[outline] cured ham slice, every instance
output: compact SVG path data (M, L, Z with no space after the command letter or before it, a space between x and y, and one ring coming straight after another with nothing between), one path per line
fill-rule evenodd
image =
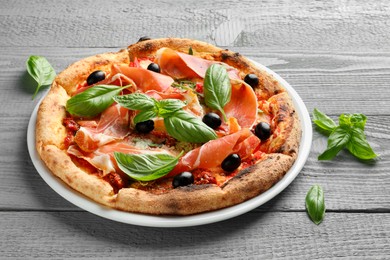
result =
M97 125L96 131L121 139L128 135L129 131L129 110L116 104L110 107L103 112Z
M165 47L160 49L156 52L156 56L155 61L160 67L162 73L169 75L176 79L203 78L205 77L206 71L211 65L216 63L221 64L221 62L212 61L204 59L191 55L175 51L171 49ZM226 66L230 79L240 79L238 72L236 69L225 64L222 64Z
M169 90L165 92L159 92L155 90L149 90L145 92L145 94L151 97L157 99L155 100L170 99L176 99L185 100L185 98L183 94L178 92L170 92ZM171 89L173 89L172 87Z
M145 92L149 90L154 90L163 92L167 90L171 86L174 81L171 77L158 73L139 67L130 67L126 65L121 65L117 67L121 73L133 80L137 87L139 89Z
M122 107L117 104L110 107L101 114L100 119L97 123L95 128L93 124L82 123L86 126L81 126L77 132L74 138L75 143L85 152L91 152L97 149L98 147L116 140L122 139L129 134L129 111Z
M251 128L254 123L255 123L258 111L258 106L256 94L250 86L242 82L238 84L232 84L232 92L231 99L228 104L225 105L224 110L228 118L232 117L236 118L239 124L243 128Z
M92 152L86 152L80 149L78 146L74 145L69 146L67 152L72 155L85 160L95 167L103 172L103 176L111 172L121 172L117 166L114 156L114 152L119 152L129 154L147 154L170 153L165 150L157 148L151 149L141 149L135 146L128 144L125 140L120 142L116 142L104 145L98 148Z
M260 140L252 134L250 130L246 128L235 133L215 140L210 141L202 145L202 146L191 151L181 158L177 166L169 174L169 176L173 176L181 172L193 170L199 168L212 168L220 166L223 160L229 155L233 153L238 153L242 159L244 159L251 155L256 148L260 145Z
M134 81L125 75L121 73L121 72L118 65L113 64L111 68L111 71L109 76L105 79L93 85L88 85L85 81L84 84L80 84L75 93L76 94L78 94L96 85L113 85L120 86L133 85L135 89L135 85Z

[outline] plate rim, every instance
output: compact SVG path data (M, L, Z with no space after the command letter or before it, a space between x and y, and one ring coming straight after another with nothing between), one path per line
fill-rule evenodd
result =
M306 162L310 152L312 143L312 125L309 113L302 99L292 86L277 73L265 66L255 61L251 60L258 68L272 75L286 90L292 99L300 120L302 131L302 135L297 158L294 163L281 180L280 180L268 190L253 198L236 205L213 211L187 216L159 216L136 213L126 212L104 206L92 200L65 184L57 177L53 175L40 158L35 148L35 127L38 108L48 91L44 94L35 107L29 120L27 131L27 144L30 157L35 168L44 181L59 195L74 205L86 211L98 216L118 222L140 226L153 227L188 227L209 224L233 218L248 212L262 205L278 195L296 178L302 169Z

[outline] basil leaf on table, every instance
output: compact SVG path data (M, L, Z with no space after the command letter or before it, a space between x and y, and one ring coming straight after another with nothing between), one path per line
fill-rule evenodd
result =
M179 159L182 154L181 153L176 157L166 154L126 154L118 152L114 152L114 156L119 168L130 177L136 180L141 181L151 181L162 177L169 173L177 164Z
M364 132L361 128L355 128L351 130L351 136L350 140L346 146L349 152L360 159L367 160L373 159L377 157L377 156L367 141Z
M206 105L211 108L220 111L223 116L225 121L227 121L227 118L223 108L231 99L231 85L229 77L226 69L224 66L217 64L213 64L207 69L204 80L204 96Z
M327 148L318 158L320 160L332 160L343 148L347 148L350 153L359 159L366 160L370 160L376 158L377 156L366 139L364 130L367 118L364 114L341 114L339 117L339 125L337 126L335 122L317 109L314 109L313 114L313 121L319 128L322 132L329 136Z
M351 135L348 131L343 128L339 127L335 127L337 128L330 134L328 141L327 148L318 158L320 160L330 160L334 158L338 153L340 151L344 148L345 148L348 142L350 141Z
M34 93L32 99L34 99L41 87L51 85L56 75L55 71L45 57L39 56L31 55L26 62L26 67L29 74L38 84Z
M364 130L367 118L365 115L361 114L341 114L339 117L339 122L340 126L356 128L361 128L359 129Z
M156 105L156 100L152 98L145 94L139 93L133 93L135 94L131 94L119 96L115 96L114 98L115 102L116 102L123 107L124 107L131 110L141 110L154 109Z
M321 223L324 218L325 214L325 206L324 193L320 185L313 185L309 190L307 194L305 199L306 209L309 216L312 221L317 225Z
M66 110L71 114L76 116L87 117L93 117L97 115L102 112L114 103L113 97L119 94L122 90L128 86L121 87L113 85L96 85L74 96L67 101L66 106Z
M164 119L165 128L170 135L179 141L183 141L195 143L203 143L217 138L217 136L213 129L212 129L205 124L198 118L183 110L178 110L171 116Z
M335 122L329 117L325 114L321 112L317 109L315 108L313 112L313 122L323 131L328 134L330 134L337 126Z

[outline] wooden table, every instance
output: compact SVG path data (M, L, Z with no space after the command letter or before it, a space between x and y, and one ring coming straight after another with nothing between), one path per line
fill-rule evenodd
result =
M0 258L21 259L34 258L43 259L88 258L95 259L130 258L201 259L290 258L305 259L345 257L352 258L390 258L390 21L390 2L385 0L372 2L355 0L347 1L240 1L236 0L214 1L105 1L101 0L87 1L12 1L0 0L0 85L1 89L0 138ZM342 113L365 113L368 117L366 131L368 140L380 157L374 164L363 164L344 151L332 161L322 162L316 158L325 149L327 138L315 131L310 155L302 171L290 186L274 199L250 212L222 222L195 227L177 228L148 228L110 221L84 211L68 202L52 190L39 175L33 165L27 150L26 139L27 125L32 112L43 92L34 100L30 99L34 90L26 73L25 61L31 54L46 56L57 72L83 57L123 48L145 35L155 38L170 36L200 39L239 52L277 72L291 84L302 98L310 112L316 107L336 119ZM325 220L318 226L312 223L306 215L304 201L306 193L313 184L320 184L324 189L327 209Z

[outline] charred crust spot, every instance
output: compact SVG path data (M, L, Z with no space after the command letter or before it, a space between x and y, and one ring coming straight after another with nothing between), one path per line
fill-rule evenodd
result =
M170 209L169 211L173 213L171 214L175 214L175 213L180 211L180 204L175 200L168 200L166 203L166 207Z
M185 186L177 188L178 189L179 189L184 192L191 192L195 191L202 190L209 188L213 186L212 184L202 184L200 185L193 185Z
M221 58L223 61L229 59L230 55L228 53L224 52L221 53Z
M143 49L146 51L152 51L154 49L154 45L152 43L148 42L144 44Z
M236 52L234 53L234 57L240 57L240 53Z
M285 114L284 114L278 114L276 122L279 123L283 122L284 120L285 122L286 116Z
M232 178L228 181L222 185L221 184L221 189L222 189L228 185L231 181L235 180L239 180L244 176L253 172L257 167L256 165L252 165L240 171Z

